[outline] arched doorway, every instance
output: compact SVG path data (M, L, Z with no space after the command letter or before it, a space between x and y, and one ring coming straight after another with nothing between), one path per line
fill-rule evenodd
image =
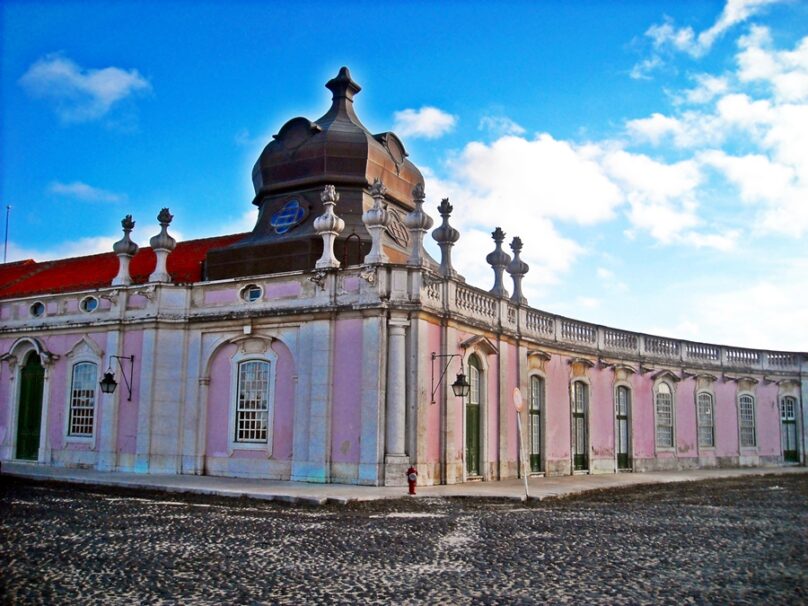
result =
M32 351L27 356L20 372L20 382L17 424L16 459L37 460L40 443L41 421L44 378L44 369L36 352Z

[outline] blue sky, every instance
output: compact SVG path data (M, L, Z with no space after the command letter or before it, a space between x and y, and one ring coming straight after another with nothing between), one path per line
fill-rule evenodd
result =
M137 223L133 238L143 246L157 230L156 213L165 205L175 214L173 232L183 240L252 228L250 168L261 149L287 119L300 115L315 119L327 110L330 95L323 85L344 64L364 89L356 99L356 111L372 132L395 130L426 177L430 212L444 195L451 198L462 237L456 248L456 264L470 282L489 289L493 275L481 260L493 248L490 233L496 225L524 240L523 256L532 268L524 283L531 306L593 322L695 340L808 351L808 73L808 2L753 0L666 2L322 2L6 2L1 5L0 205L11 205L9 260L70 256L109 249L119 235L121 216L132 213Z

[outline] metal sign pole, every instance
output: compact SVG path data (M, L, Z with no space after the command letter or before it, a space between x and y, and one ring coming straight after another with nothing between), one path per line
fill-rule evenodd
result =
M516 410L517 426L519 448L518 449L518 463L524 483L525 495L526 501L529 497L529 493L527 473L527 467L525 464L526 457L525 442L522 430L521 413L523 406L523 400L520 389L517 386L513 391L513 402Z

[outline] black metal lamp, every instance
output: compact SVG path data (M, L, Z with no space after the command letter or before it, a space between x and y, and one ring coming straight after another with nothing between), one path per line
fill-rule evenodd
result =
M103 393L108 394L112 394L117 387L117 383L114 378L114 373L110 370L105 372L103 378L100 383L100 386Z
M113 394L118 384L114 376L114 372L111 366L111 359L116 359L128 391L128 401L131 401L132 393L131 378L133 375L134 355L128 356L124 356L110 355L110 365L104 376L100 382L100 386L103 393L108 394ZM130 360L130 365L129 378L120 360Z
M462 371L462 366L461 371L457 376L457 380L451 386L455 396L460 397L468 397L470 389L470 384L467 382L465 374Z
M470 390L470 386L463 371L462 358L459 354L438 354L433 352L431 357L432 361L432 398L431 403L435 404L435 394L443 379L447 371L451 361L455 357L461 357L461 364L460 371L457 375L456 380L451 386L453 392L456 397L464 397L468 396ZM436 385L435 380L434 363L437 358L447 358L446 363L440 374Z

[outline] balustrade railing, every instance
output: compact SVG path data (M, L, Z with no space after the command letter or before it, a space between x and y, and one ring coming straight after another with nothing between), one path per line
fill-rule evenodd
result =
M650 336L645 336L645 352L659 357L679 358L680 353L680 343L674 340L660 337Z
M694 359L714 361L720 361L720 349L718 346L696 343L687 342L685 345L686 358L690 359Z
M545 337L551 337L554 335L555 327L555 320L553 316L531 310L526 311L526 331L532 333Z
M616 350L633 351L638 349L639 339L639 335L623 331L608 328L604 328L604 349L611 350Z
M596 342L597 336L597 327L570 320L561 320L561 337L563 340L581 343L592 343Z
M481 317L492 320L496 318L498 299L485 293L464 287L456 287L455 304L462 311L468 312L471 315Z
M759 364L761 360L760 352L751 350L732 348L726 348L726 362L733 365L739 365L750 366Z

